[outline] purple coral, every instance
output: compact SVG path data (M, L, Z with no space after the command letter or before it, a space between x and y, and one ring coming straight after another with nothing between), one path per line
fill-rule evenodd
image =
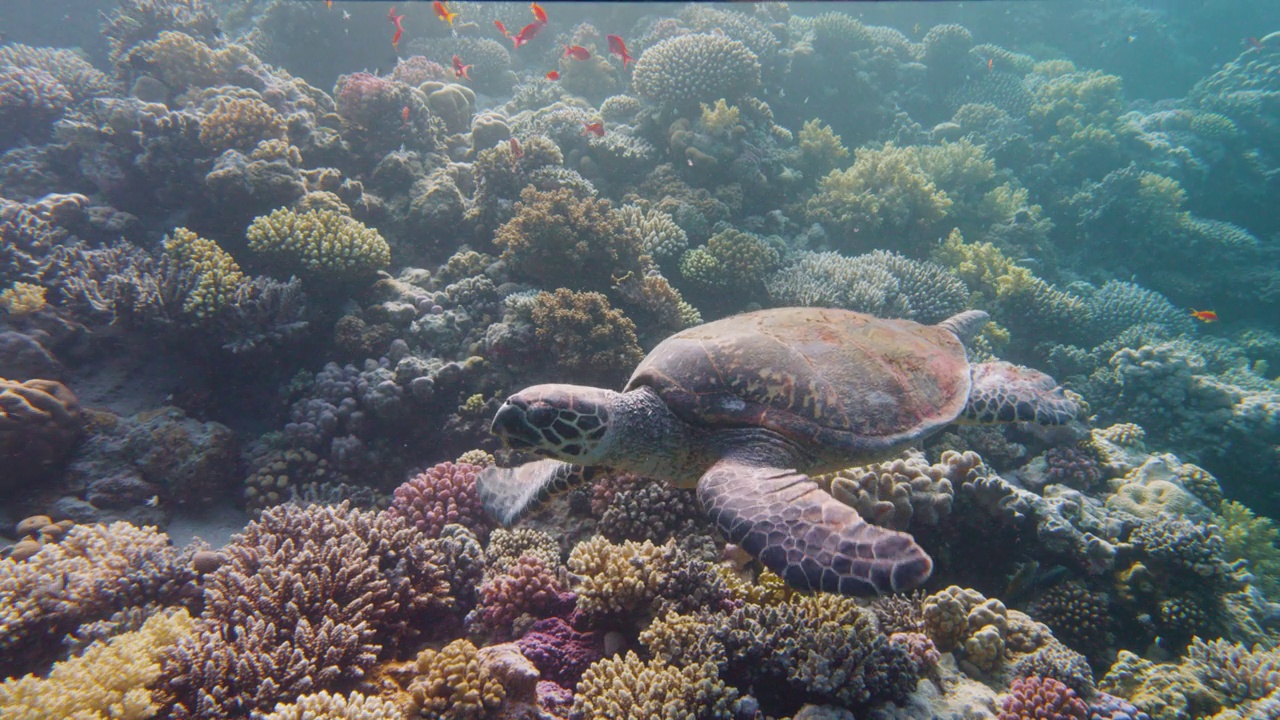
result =
M72 95L52 74L34 67L0 66L0 150L6 149L21 138L41 139L50 135L53 121L62 114L72 101Z
M536 621L527 633L517 641L523 655L535 664L544 678L566 687L575 687L588 666L602 658L602 640L596 631L579 632L561 617L553 617ZM541 694L542 683L538 686Z
M1074 447L1062 446L1051 448L1043 454L1047 466L1046 477L1048 483L1061 484L1080 490L1088 490L1103 479L1103 471L1097 460L1089 453Z
M482 539L486 539L493 526L492 521L484 510L476 488L476 480L482 467L475 464L444 462L414 476L395 490L389 513L402 516L429 537L437 538L446 524L461 524L474 532Z
M519 558L514 566L505 574L498 575L483 584L479 590L480 600L478 606L467 618L468 625L477 628L489 629L502 633L509 632L514 621L523 614L541 616L571 613L577 596L567 591L557 579L553 570L547 567L541 558L528 555Z
M1150 715L1137 709L1134 705L1126 700L1102 692L1098 692L1089 706L1089 720L1151 720Z
M1033 676L1016 680L1010 686L1009 692L1001 697L998 720L1089 720L1089 709L1073 690L1058 680Z

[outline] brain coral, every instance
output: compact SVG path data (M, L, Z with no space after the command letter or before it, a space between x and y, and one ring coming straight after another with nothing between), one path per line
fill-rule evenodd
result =
M313 210L301 213L282 207L269 215L256 218L247 230L249 249L285 273L295 273L307 280L338 282L358 281L387 266L390 261L390 247L378 232L347 216L332 210Z
M667 39L647 48L635 64L632 81L634 90L643 99L663 107L675 109L697 109L700 103L712 103L721 98L731 102L757 89L760 84L760 65L755 55L742 43L721 35L693 34Z
M5 459L5 471L0 482L0 491L9 491L24 483L46 477L60 467L81 435L83 428L75 395L61 383L52 380L34 379L22 383L0 378L0 456Z

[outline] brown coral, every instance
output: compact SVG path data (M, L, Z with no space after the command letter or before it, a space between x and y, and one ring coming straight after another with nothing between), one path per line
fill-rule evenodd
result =
M220 98L213 109L201 118L199 136L202 144L217 153L230 149L246 151L252 150L261 141L271 139L284 139L286 132L286 123L279 113L262 101L251 98Z
M554 293L540 292L532 304L531 317L539 347L554 361L556 370L577 382L607 386L617 385L645 355L637 341L635 324L621 311L613 309L605 296L595 292L577 292L559 287Z
M5 491L49 476L60 467L81 435L83 426L75 395L61 383L52 380L36 379L20 382L0 378L0 458L5 468L0 485L0 491Z
M409 709L413 716L431 719L472 720L488 717L488 713L501 706L506 694L503 685L489 670L472 643L463 638L452 642L439 651L428 649L421 652L416 659L417 676L410 684L408 690L411 697Z

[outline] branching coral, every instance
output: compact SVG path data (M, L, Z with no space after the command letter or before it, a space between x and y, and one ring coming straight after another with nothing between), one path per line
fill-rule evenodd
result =
M647 48L636 63L631 84L639 97L665 108L696 110L700 103L710 103L720 99L735 101L760 86L760 65L755 54L740 42L722 35L694 34L667 39Z
M659 547L648 541L641 543L628 541L616 546L601 535L574 546L568 561L569 568L582 578L575 589L579 596L578 609L590 616L608 616L647 610L657 597L668 575L672 572L677 553L673 541Z
M1280 531L1270 518L1259 516L1238 501L1229 501L1222 503L1217 520L1223 540L1222 557L1229 563L1240 559L1247 560L1250 572L1254 575L1254 584L1270 598L1280 597L1280 549L1276 544Z
M915 454L903 459L846 469L815 479L828 487L835 498L853 507L869 522L896 529L936 525L950 514L954 493L954 486L965 480L968 472L981 462L976 454L945 451L939 463L930 465L923 455Z
M849 156L849 150L842 144L841 137L834 132L830 126L815 118L805 122L798 134L799 148L807 168L818 174L824 174L839 166L841 162Z
M574 717L595 718L615 718L619 720L727 720L734 717L733 705L738 693L719 679L714 664L688 665L682 668L673 667L660 660L643 661L633 652L629 651L624 655L595 662L584 674L576 692L572 713Z
M474 645L464 638L452 642L439 651L430 649L423 650L416 659L416 676L407 688L410 695L409 711L415 716L435 720L477 720L486 716L501 705L506 695L503 685L482 662Z
M389 514L401 516L428 537L437 538L447 524L460 524L476 533L480 538L485 538L493 527L492 520L484 510L476 489L476 479L483 468L474 464L445 462L436 465L412 477L395 490Z
M354 282L366 278L390 263L390 247L378 232L347 216L332 210L312 210L301 214L282 207L269 215L256 218L247 230L249 249L283 272L300 274L305 279L326 282Z
M327 691L321 691L317 693L304 695L289 703L279 703L272 712L264 715L262 720L387 720L401 717L403 713L401 709L394 701L376 696L367 696L355 691L345 695L332 694Z
M560 287L554 293L540 292L534 299L531 309L531 319L539 347L545 349L548 358L553 358L554 367L579 382L601 381L608 385L614 385L642 359L644 354L637 342L635 325L622 311L612 308L606 296L593 292L576 292Z
M202 116L200 122L200 141L216 154L229 149L250 151L263 140L283 140L286 134L286 121L271 107L262 101L251 98L220 98L214 108Z
M780 253L764 238L734 229L727 229L712 236L705 245L688 251L680 259L680 273L693 288L703 293L723 297L727 294L748 301L762 286L762 280L780 265Z
M254 709L266 711L282 700L365 676L388 650L406 642L452 603L444 569L447 563L433 543L399 517L349 509L345 506L272 507L223 550L225 563L205 578L205 609L192 637L182 640L165 655L162 688L166 711L177 717L235 717Z
M0 684L0 720L26 720L32 718L73 718L80 720L139 719L153 717L159 709L147 688L160 677L160 657L164 651L192 631L192 620L185 609L179 608L154 614L137 630L91 644L81 655L55 664L45 677L30 675Z
M183 271L187 273L191 286L183 302L183 310L200 318L207 318L217 313L233 302L237 294L248 281L231 255L218 246L216 242L200 237L186 228L178 228L164 242L165 251L178 262Z
M1064 684L1051 678L1028 677L1015 680L1011 685L1008 693L1001 697L998 720L1089 720L1089 710L1083 701L1078 698L1075 692Z
M523 556L502 574L491 578L479 587L479 602L476 608L467 618L467 625L472 632L493 632L503 635L510 633L514 622L522 615L541 617L571 608L573 595L567 593L556 576L555 565L549 566L536 556Z

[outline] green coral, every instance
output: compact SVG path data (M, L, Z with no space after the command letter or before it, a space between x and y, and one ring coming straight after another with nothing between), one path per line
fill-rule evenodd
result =
M313 210L301 213L282 207L268 215L255 218L247 232L248 248L268 263L277 267L283 272L297 274L305 280L340 282L363 279L388 266L390 262L390 247L379 233L356 220L333 210Z
M936 236L940 224L951 210L952 200L940 189L921 162L921 154L914 148L903 148L887 142L881 149L858 149L852 168L832 171L821 179L818 192L805 203L806 216L810 221L824 224L842 246L854 249L893 246L909 255L920 254Z
M202 238L186 228L176 228L173 235L164 239L164 249L188 275L192 284L183 302L184 311L202 319L210 317L234 302L236 294L247 284L248 280L232 256L224 250L214 241Z
M705 291L736 291L745 292L762 285L765 276L778 268L781 261L780 253L764 239L752 234L733 229L728 229L712 236L705 246L688 250L680 261L680 271L683 277L699 289Z
M1269 598L1280 598L1280 548L1275 544L1280 532L1272 519L1258 516L1243 504L1235 501L1227 501L1222 504L1219 516L1216 521L1224 541L1222 555L1229 562L1241 559L1247 560L1256 585Z
M820 173L828 172L838 166L840 162L849 157L849 150L842 144L842 139L831 127L815 117L805 122L798 134L799 148L806 167L812 171Z

